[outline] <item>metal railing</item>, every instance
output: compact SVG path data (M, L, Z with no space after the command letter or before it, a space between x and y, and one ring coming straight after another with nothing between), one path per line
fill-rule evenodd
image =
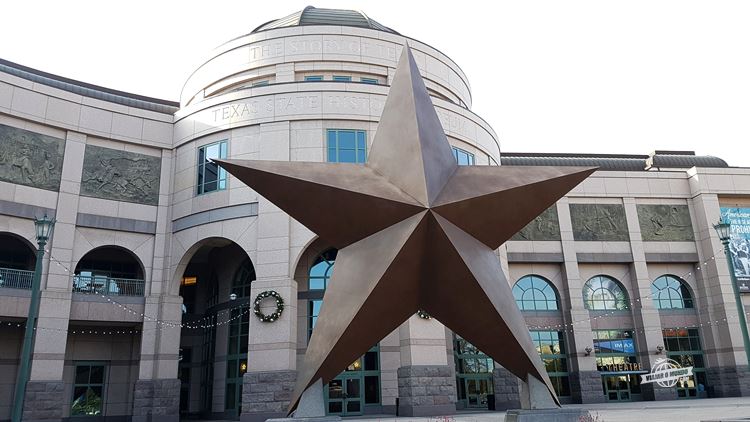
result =
M112 296L144 296L145 281L141 279L134 279L112 278L104 276L91 276L73 275L73 292L81 293L105 295Z
M5 268L0 268L0 287L20 289L30 290L31 288L34 271L21 270Z

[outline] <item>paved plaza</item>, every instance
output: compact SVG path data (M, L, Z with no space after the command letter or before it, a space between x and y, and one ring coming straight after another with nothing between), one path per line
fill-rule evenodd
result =
M750 420L750 396L740 398L725 398L694 400L689 401L681 400L650 402L609 403L585 405L569 405L565 407L585 407L591 410L592 422L682 422ZM375 416L356 418L343 418L347 422L362 421L371 422L375 421L422 422L475 422L504 421L505 412L476 412L464 411L452 416L441 417L403 418L395 418L391 416Z

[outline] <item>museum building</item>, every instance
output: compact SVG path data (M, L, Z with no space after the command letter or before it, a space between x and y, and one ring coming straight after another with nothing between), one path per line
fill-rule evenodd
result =
M750 395L750 377L729 265L744 284L750 272L750 255L734 237L730 263L713 225L728 211L750 226L750 169L729 166L724 160L687 151L656 151L648 155L530 154L501 152L501 141L488 122L471 111L472 95L468 79L457 64L434 47L405 36L357 11L309 8L269 22L212 50L186 81L177 103L96 86L0 60L0 421L10 420L38 249L34 218L54 217L54 233L43 250L40 305L23 412L24 420L72 420L87 417L117 421L175 421L181 418L262 420L284 414L336 260L336 250L214 163L213 158L365 163L403 45L409 44L459 165L596 166L600 169L528 225L496 252L558 395L564 403L688 399ZM459 409L505 409L519 406L519 380L429 315L419 313L377 343L324 388L327 413L345 416L368 414L447 415ZM692 370L693 375L666 387L640 380L665 357Z

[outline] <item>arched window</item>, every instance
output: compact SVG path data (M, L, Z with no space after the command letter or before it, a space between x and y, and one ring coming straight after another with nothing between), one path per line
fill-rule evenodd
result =
M337 249L329 249L318 256L311 267L309 272L308 285L308 290L324 290L327 288L327 284L332 274L333 268L337 253Z
M554 288L549 281L539 276L533 275L527 275L518 280L512 289L514 297L520 310L559 310L557 296Z
M583 289L583 294L584 304L587 309L594 310L621 310L629 308L627 294L621 284L616 280L607 276L600 275L590 278L586 283Z
M232 293L236 294L238 298L250 297L251 282L255 280L256 277L253 264L249 258L246 258L235 273L232 288Z
M683 281L676 277L671 275L662 275L653 282L651 287L653 300L657 309L674 309L693 308L693 300L688 287Z

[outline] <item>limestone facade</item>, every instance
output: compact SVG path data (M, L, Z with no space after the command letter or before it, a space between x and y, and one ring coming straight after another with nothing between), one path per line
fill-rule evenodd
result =
M201 154L212 144L225 142L226 158L295 161L327 161L329 130L363 131L369 149L403 44L410 44L450 143L473 156L475 165L501 164L500 139L486 121L472 112L469 80L457 64L432 46L388 31L351 26L311 25L273 28L239 37L214 50L186 82L178 103L128 94L52 76L0 61L0 310L0 422L9 419L30 291L22 286L33 266L36 245L33 218L46 214L56 219L54 234L44 256L40 313L24 419L59 420L77 417L74 400L88 387L102 398L90 407L105 419L171 421L190 415L258 420L281 414L306 347L315 301L324 298L321 289L311 288L310 269L328 246L304 227L230 175L223 188L197 194ZM663 355L655 353L664 343L661 329L692 327L698 329L708 384L700 395L729 396L750 394L744 350L727 263L713 226L723 206L750 206L750 168L694 167L641 171L598 171L497 251L511 284L531 273L546 278L557 292L558 310L523 312L530 326L562 333L570 394L562 401L587 403L607 400L594 353L587 353L597 330L629 330L635 337L635 358L646 371ZM363 368L362 395L375 394L350 413L444 414L472 404L462 397L456 366L453 334L435 320L414 316L376 345L374 369ZM586 309L583 296L586 281L601 274L618 280L627 294L629 307L611 313ZM659 311L652 302L652 281L665 274L679 275L692 293L694 308ZM262 322L246 307L263 291L278 291L285 305L278 321ZM486 370L498 403L517 403L518 387L500 366ZM236 301L229 300L246 268L249 286ZM677 398L645 389L634 400ZM195 298L182 297L193 275L197 280ZM264 300L264 314L276 308ZM367 385L368 370L378 379ZM653 226L665 220L666 229ZM475 405L486 406L483 396Z

